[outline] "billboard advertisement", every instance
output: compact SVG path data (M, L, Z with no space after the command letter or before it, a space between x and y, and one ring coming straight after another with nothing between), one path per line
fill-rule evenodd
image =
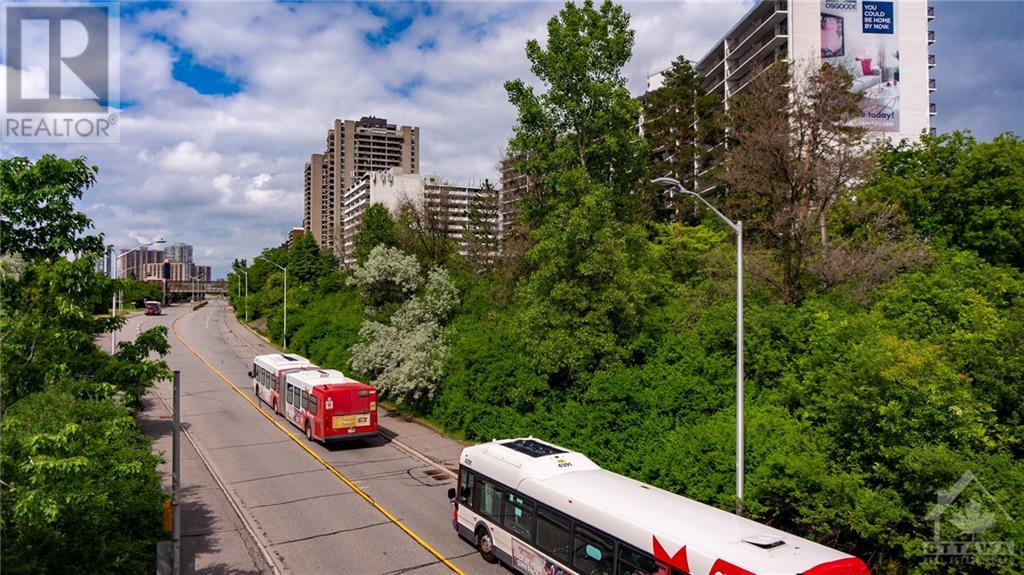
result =
M896 132L900 130L899 54L896 30L896 1L877 2L868 0L821 0L821 56L824 61L846 70L853 78L852 90L863 94L860 118L855 123L873 132Z

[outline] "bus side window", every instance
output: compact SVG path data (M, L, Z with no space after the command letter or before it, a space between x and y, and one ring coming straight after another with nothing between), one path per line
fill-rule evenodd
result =
M287 404L294 405L293 400L293 387L290 383L287 386L286 400L285 400Z
M607 575L612 573L614 560L612 543L604 537L577 523L574 531L573 554L573 565L576 570L583 575Z
M536 546L561 562L568 564L570 559L570 522L568 518L559 513L541 506L537 512Z
M472 508L473 506L471 503L475 476L472 472L464 468L460 471L460 481L459 504L466 505Z
M480 479L478 483L479 488L475 490L475 510L482 515L490 519L496 523L500 523L501 517L501 507L503 494L501 489L491 482L486 480Z
M639 551L620 543L619 550L618 575L670 575L667 567L659 566L656 562L654 558L646 553Z
M301 403L302 403L301 407L304 409L308 409L308 403L309 399L308 392L303 390L301 393Z
M318 400L317 396L311 395L309 398L309 412L312 416L317 414Z
M535 526L534 522L535 516L534 503L515 492L506 493L503 516L505 528L527 542L532 542Z

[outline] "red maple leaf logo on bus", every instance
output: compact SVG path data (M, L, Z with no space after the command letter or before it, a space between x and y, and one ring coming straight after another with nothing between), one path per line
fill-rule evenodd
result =
M653 542L653 548L655 559L676 568L688 573L689 569L687 554L685 545L679 548L674 555L670 556L658 540L656 536L652 536Z

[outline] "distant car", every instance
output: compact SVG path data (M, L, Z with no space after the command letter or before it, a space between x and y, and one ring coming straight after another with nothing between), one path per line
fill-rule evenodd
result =
M145 301L145 315L149 316L152 315L161 315L161 306L160 302L154 301Z

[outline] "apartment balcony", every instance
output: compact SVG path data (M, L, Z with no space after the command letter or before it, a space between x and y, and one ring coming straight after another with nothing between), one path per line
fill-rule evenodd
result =
M936 62L935 55L929 55L928 58L928 64L929 68L934 68Z
M929 106L929 116L933 116L937 115L936 104L934 103L930 103Z
M740 64L730 71L729 77L730 87L731 88L736 79L742 79L758 64L768 64L768 60L775 61L775 55L777 50L785 47L788 42L788 37L785 35L776 35L769 38L752 48L750 52ZM730 90L731 94L740 90Z
M934 6L930 6L928 7L927 8L927 17L929 21L934 20L935 16Z
M935 40L935 33L933 30L929 30L928 33L928 44L930 45L934 44Z
M934 92L936 89L936 80L934 79L929 79L928 85L929 91L930 92Z
M783 21L788 15L786 2L781 1L773 4L765 4L765 13L754 17L752 21L745 26L743 30L733 35L727 40L729 48L728 52L729 56L745 49L750 45L752 41L762 36L765 31L770 29Z

